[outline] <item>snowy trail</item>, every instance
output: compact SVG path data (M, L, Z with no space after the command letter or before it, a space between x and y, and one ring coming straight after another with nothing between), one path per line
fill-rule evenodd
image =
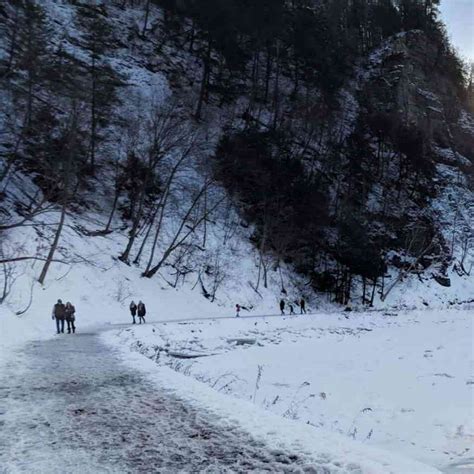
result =
M311 462L289 452L273 451L237 428L224 431L215 427L207 413L195 410L165 390L159 390L141 375L121 363L117 354L100 342L99 331L73 335L63 335L50 340L30 342L14 352L0 374L0 473L33 472L61 473L112 472L243 472L249 471L294 472L320 472Z
M162 319L155 319L151 318L147 315L146 320L146 324L184 324L190 324L208 321L234 320L275 319L280 320L291 319L295 319L306 316L312 316L316 317L331 314L343 316L347 319L349 319L351 313L348 313L338 310L313 312L308 312L304 315L298 314L286 314L282 315L279 313L257 314L243 314L238 319L235 315L231 316L212 316L208 317L188 316L184 318ZM133 327L130 322L125 323L108 323L107 330ZM365 311L364 314L375 313L380 313L384 311L380 310L373 310L371 311ZM137 324L137 328L141 325Z

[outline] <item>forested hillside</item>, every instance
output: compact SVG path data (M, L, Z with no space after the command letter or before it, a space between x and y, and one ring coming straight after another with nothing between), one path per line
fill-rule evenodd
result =
M466 301L474 255L474 87L472 73L453 51L438 12L440 0L100 0L5 0L0 6L0 247L3 272L3 303L25 271L44 285L53 266L95 263L80 250L90 245L103 255L102 239L111 239L120 250L109 256L122 266L136 266L142 278L164 280L175 289L192 282L210 302L219 299L220 287L240 291L244 285L257 295L267 291L288 294L293 287L306 294L325 294L328 302L371 305L388 299L393 289L416 277L421 283L450 289L450 303Z

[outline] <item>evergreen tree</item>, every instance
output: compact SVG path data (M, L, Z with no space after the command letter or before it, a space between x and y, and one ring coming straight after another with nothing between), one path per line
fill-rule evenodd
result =
M473 114L474 112L474 63L470 64L469 72L469 76L467 90L467 102L470 109Z
M213 67L212 54L214 50L223 57L228 67L232 69L242 64L242 53L238 39L238 29L240 13L234 0L189 0L188 7L188 12L192 17L201 34L200 42L202 46L197 50L202 62L202 71L200 89L198 101L196 108L195 115L197 119L201 119L202 108L208 93Z
M12 41L10 53L16 74L15 80L17 96L26 102L24 124L28 128L31 123L38 90L45 85L50 69L50 56L49 39L50 31L47 25L44 10L33 0L25 0L22 4L17 23L10 26L19 30L11 34Z
M88 155L91 173L95 171L97 147L103 138L101 132L110 122L111 108L118 103L117 89L121 84L121 79L108 63L106 55L114 48L115 39L113 30L106 18L107 12L104 6L100 7L81 5L78 11L77 21L83 32L81 46L89 52L89 60L86 66L86 75L88 79L88 98L90 109L90 134Z

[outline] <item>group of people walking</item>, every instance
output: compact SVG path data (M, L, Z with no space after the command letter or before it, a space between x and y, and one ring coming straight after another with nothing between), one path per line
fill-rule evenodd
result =
M53 306L52 319L56 321L57 334L64 333L65 325L65 321L67 324L67 334L74 333L76 329L75 324L75 307L69 302L63 304L62 300L58 299L57 303ZM145 323L146 307L144 303L140 300L137 305L132 299L129 308L133 320L133 324L136 324L136 316L138 316L138 323L140 324ZM296 314L294 311L294 304L300 308L300 314L306 314L306 303L303 297L298 301L292 302L281 299L279 303L281 314L285 316L285 307L288 306L290 316ZM239 317L241 309L247 309L236 303L236 317Z
M65 321L67 324L67 334L74 333L76 329L75 324L75 307L69 302L63 304L62 300L58 299L57 303L54 305L52 313L52 319L56 320L56 324L57 334L64 333L65 325Z
M139 320L139 324L145 323L146 308L145 304L141 301L138 302L138 305L132 300L129 307L133 320L133 324L136 324L136 316L138 316Z
M306 314L306 301L302 296L301 299L298 301L295 300L294 302L289 301L285 302L285 300L281 299L279 304L281 315L285 315L285 307L288 305L289 315L294 315L296 314L294 310L294 304L300 308L300 314ZM236 304L235 307L236 314L235 315L236 317L240 317L240 313L242 309L248 309L244 307L243 308L240 304Z
M281 313L283 315L285 315L285 307L288 306L289 314L292 315L296 314L294 310L294 305L299 306L300 310L300 314L306 314L306 302L304 298L302 297L299 301L295 301L293 302L289 301L287 302L286 303L284 299L281 299L279 304Z
M65 323L67 323L67 334L75 333L76 329L75 323L76 317L75 315L76 311L75 307L68 301L65 305L60 298L58 299L56 304L53 306L52 319L56 321L57 334L64 333L65 331ZM145 323L146 308L144 303L140 300L137 305L134 301L132 301L129 308L135 325L137 315L139 319L139 324Z

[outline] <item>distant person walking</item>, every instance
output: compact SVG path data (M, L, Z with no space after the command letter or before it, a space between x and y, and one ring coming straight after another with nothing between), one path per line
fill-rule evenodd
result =
M280 301L280 307L281 315L285 315L284 308L285 310L285 302L282 298Z
M241 307L239 304L236 304L236 315L234 316L239 317L240 317L240 313Z
M288 314L293 315L295 314L293 304L291 303L289 303L289 307L290 313Z
M141 301L139 301L137 308L137 314L139 318L139 324L145 323L146 308L144 303Z
M133 324L136 324L135 315L136 317L137 310L137 306L133 300L132 300L129 307L131 315L132 315L133 320Z
M64 333L65 310L65 305L63 304L61 299L58 299L57 303L54 305L52 315L52 319L57 321L56 322L57 334L62 333Z
M72 333L75 333L75 307L69 302L67 302L65 308L65 317L67 324L67 330L68 334L70 334L72 329Z
M306 303L304 298L301 298L300 303L300 313L302 314L306 314Z

